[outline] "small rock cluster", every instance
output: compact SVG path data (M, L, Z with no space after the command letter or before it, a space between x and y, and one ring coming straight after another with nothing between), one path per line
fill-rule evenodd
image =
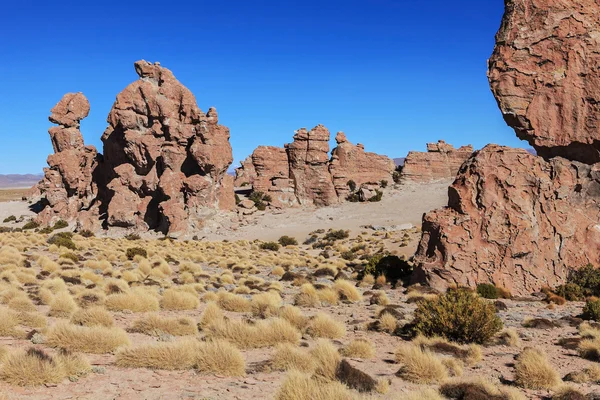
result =
M401 174L401 180L404 182L428 183L440 180L446 180L454 178L462 164L473 154L473 148L471 145L463 146L458 149L442 140L435 143L427 143L427 152L421 152L413 151L409 152L404 162Z

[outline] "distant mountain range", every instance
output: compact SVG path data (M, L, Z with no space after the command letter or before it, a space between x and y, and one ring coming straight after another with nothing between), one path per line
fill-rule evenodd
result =
M405 161L405 157L401 157L403 158L393 158L393 162L394 161L396 166L403 166Z
M27 188L32 186L39 182L43 178L43 174L5 174L7 175L0 174L0 188L4 189L9 188Z

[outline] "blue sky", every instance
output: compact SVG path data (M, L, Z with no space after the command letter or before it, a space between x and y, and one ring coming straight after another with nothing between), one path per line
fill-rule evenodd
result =
M137 60L159 61L194 93L202 111L217 106L221 123L229 127L236 165L259 145L281 145L291 141L294 129L324 124L333 134L342 129L351 141L365 144L366 150L401 158L410 150L425 150L425 143L442 139L456 145L471 143L478 149L488 143L526 147L504 123L486 81L486 61L493 49L494 35L499 26L503 10L503 0L415 1L392 0L252 1L68 1L24 1L4 3L0 35L2 94L0 98L0 173L39 173L52 150L47 130L52 125L47 119L50 109L67 92L82 91L91 102L90 116L81 123L85 141L101 150L100 136L106 127L106 117L118 92L137 78L132 63Z

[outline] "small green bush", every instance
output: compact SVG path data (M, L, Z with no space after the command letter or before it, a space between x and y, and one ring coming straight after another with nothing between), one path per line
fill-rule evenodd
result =
M399 184L401 179L400 180L401 175L400 172L396 171L394 171L392 175L392 176L394 183Z
M390 255L386 253L378 253L370 258L363 272L363 276L369 274L370 274L376 277L381 275L385 276L387 281L393 283L400 281L407 284L413 271L413 267L405 260L403 260L396 256Z
M283 247L292 245L293 246L298 245L298 241L294 238L286 235L282 236L281 236L278 241L281 246L283 246Z
M32 220L28 222L21 228L24 230L29 230L38 228L40 226L39 223L36 222Z
M7 223L16 221L16 216L12 215L8 217L3 220L3 223Z
M72 240L73 233L69 232L62 232L54 235L50 237L47 241L47 243L57 245L55 246L64 247L71 250L75 250L78 248Z
M324 237L324 240L329 241L343 240L349 237L349 231L340 229L341 230L336 230L332 229L327 232Z
M260 249L265 250L277 251L280 249L280 245L278 243L274 242L265 242L260 244Z
M380 202L382 198L383 194L383 192L376 189L376 195L372 197L367 201L371 202Z
M88 230L83 230L79 232L79 236L80 235L85 238L90 238L95 236L95 235L92 231Z
M584 296L595 296L600 297L600 269L595 268L590 264L577 270L573 270L569 275L567 282L577 285L582 289Z
M70 260L74 262L78 262L80 261L78 256L75 254L70 252L68 253L61 254L59 258L69 259Z
M360 198L358 194L359 193L350 193L346 198L347 201L355 203L360 202Z
M147 251L144 249L140 247L135 247L131 248L126 249L126 255L129 260L133 260L135 256L139 256L138 255L142 257L147 258Z
M267 203L270 203L272 200L271 196L262 192L258 191L255 191L250 194L249 199L254 202L255 206L258 210L263 211L266 209Z
M357 187L357 185L355 181L351 180L350 179L347 183L348 189L349 187L350 192L355 192Z
M129 233L131 234L127 234L124 238L127 240L133 241L140 240L141 238L139 234L135 233Z
M54 224L53 229L55 230L62 229L68 227L68 222L64 220L61 219Z
M355 259L357 257L355 253L351 251L345 251L340 254L340 255L344 260L351 261Z
M497 299L498 297L498 293L497 289L495 285L486 283L482 283L477 286L477 293L482 297L488 299Z
M451 341L462 343L473 343L484 344L503 328L502 320L497 316L494 304L481 299L476 293L466 289L452 289L434 299L421 301L415 311L413 324L415 332L430 337L443 337Z
M241 187L250 186L250 183L248 182L243 182L241 185Z
M587 301L583 309L582 318L582 319L587 320L589 320L600 321L600 300L594 300L592 301Z
M585 297L583 288L577 284L573 283L568 283L563 285L558 286L554 291L557 295L562 297L569 301L582 301Z
M241 201L241 199L238 194L235 194L235 204L238 205Z
M380 187L382 188L386 188L388 185L388 181L386 180L381 180L380 183Z
M49 234L53 232L54 230L54 228L50 226L48 226L39 230L38 233L43 234Z

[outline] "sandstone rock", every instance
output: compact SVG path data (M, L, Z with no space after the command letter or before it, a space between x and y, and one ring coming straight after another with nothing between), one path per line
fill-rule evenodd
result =
M141 230L158 229L173 235L184 232L190 227L201 227L206 209L233 209L235 203L231 178L226 177L226 171L232 161L232 153L229 141L229 129L218 124L217 111L212 107L205 115L198 107L193 94L178 81L168 69L143 61L137 61L134 66L140 78L119 94L108 117L109 126L102 136L104 147L104 167L108 190L103 197L107 211L108 226L117 226Z
M364 151L364 146L361 144L354 145L348 141L343 132L339 132L336 136L337 147L332 152L332 157L329 168L334 184L337 195L341 199L345 199L350 192L348 185L348 181L354 181L357 187L367 184L377 184L383 181L392 182L392 175L395 168L394 161L387 157L373 153L368 153Z
M489 63L489 78L491 87L506 121L514 129L520 138L526 140L537 150L538 154L546 157L559 155L569 159L590 163L600 162L600 74L600 54L597 50L600 45L600 36L598 29L600 22L600 7L595 0L580 0L575 3L561 0L507 0L502 25L496 37L496 46Z
M476 153L462 166L454 183L449 189L448 208L431 212L424 216L421 241L415 255L416 266L412 281L427 282L438 289L454 284L471 286L491 282L509 289L516 295L526 295L545 286L555 286L565 282L571 269L590 264L600 267L600 166L596 98L600 89L597 47L597 28L600 8L596 2L584 0L576 5L559 0L507 0L505 13L489 68L490 85L508 124L513 127L520 138L528 140L540 156L521 150L491 145Z
M376 186L383 180L391 181L395 166L393 161L385 156L365 152L362 145L354 145L348 141L343 133L339 132L336 137L338 145L332 152L331 158L329 158L329 132L324 126L320 125L309 131L303 128L295 132L294 142L282 148L270 146L259 146L248 159L242 162L240 167L236 170L236 187L245 182L253 184L253 190L268 194L272 197L271 207L287 207L299 204L320 206L329 205L345 200L349 193L348 181L352 180L360 187L365 185Z
M97 195L97 186L93 179L93 174L99 160L97 152L94 146L85 146L82 135L79 130L80 121L89 114L89 103L86 97L80 93L68 93L61 100L51 111L50 121L61 125L48 129L55 153L49 156L47 160L49 167L44 170L44 177L33 193L37 192L46 199L47 205L37 216L37 222L43 225L48 225L60 218L72 222L78 218L80 212L91 207ZM85 226L99 226L86 218Z
M528 294L546 285L552 287L564 282L571 267L579 267L590 263L597 265L600 258L600 164L592 166L559 158L546 161L523 150L493 145L488 145L463 165L454 184L449 189L449 208L426 213L423 222L423 234L415 257L418 267L412 279L417 282L425 281L439 290L453 284L472 286L482 282L491 282L508 289L514 294Z
M401 174L401 179L406 182L427 183L439 180L451 179L455 177L461 165L470 157L473 152L472 146L463 146L457 149L441 140L436 143L427 143L427 152L421 152L411 151L407 156L404 163Z
M241 202L237 205L241 208L250 209L254 207L255 206L254 202L248 199L244 199L246 200L239 201Z

